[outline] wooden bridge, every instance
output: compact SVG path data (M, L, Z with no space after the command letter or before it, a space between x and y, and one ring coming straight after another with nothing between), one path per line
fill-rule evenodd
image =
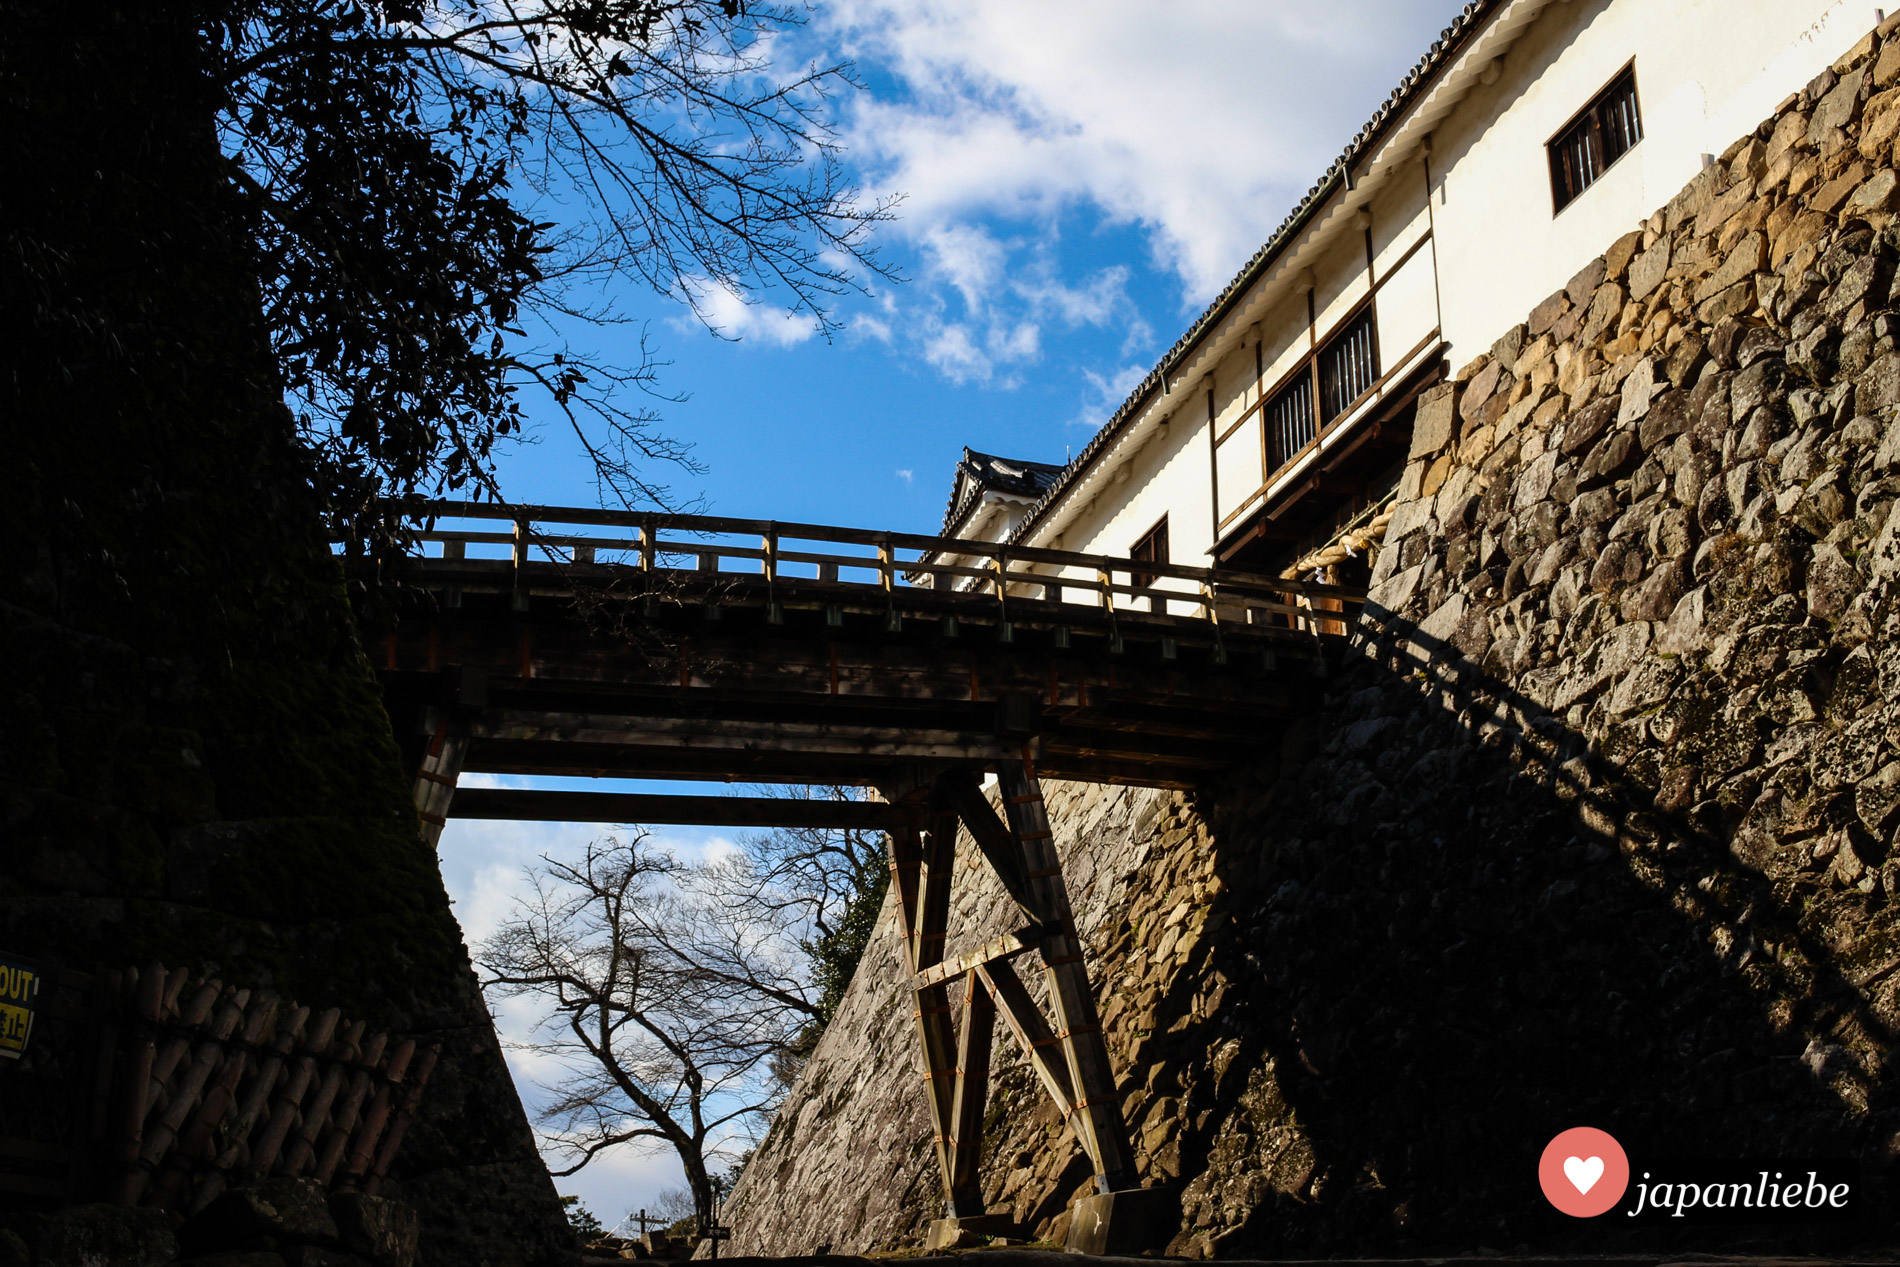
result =
M1000 1012L1091 1159L1103 1195L1134 1187L1131 1156L1040 790L1040 777L1188 788L1231 771L1278 741L1283 722L1310 706L1362 593L1232 571L909 534L698 516L440 502L410 505L424 550L365 593L358 616L409 763L425 838L435 841L448 817L759 826L845 826L888 831L898 916L909 951L925 1077L953 1228L989 1227L976 1172L993 1020ZM457 788L462 773L863 786L881 798L844 802L788 798ZM1025 918L1024 928L953 962L944 961L954 840L963 825ZM1033 1003L1011 960L1033 949L1042 959L1053 1020ZM985 772L1001 779L1002 816L980 789ZM961 980L960 1023L953 1023L949 986Z

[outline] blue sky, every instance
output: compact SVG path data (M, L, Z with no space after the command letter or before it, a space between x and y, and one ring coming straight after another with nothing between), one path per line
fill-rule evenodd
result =
M1165 5L1111 0L836 0L814 6L809 25L773 51L782 65L849 57L866 85L837 102L836 122L849 168L869 195L903 194L897 219L878 234L883 253L909 280L839 302L845 333L828 343L771 297L719 305L717 335L665 298L630 291L609 297L645 328L663 368L662 431L693 446L704 476L660 475L719 514L919 531L938 528L960 447L1058 463L1079 448L1283 218L1461 6L1448 0L1181 0ZM472 944L505 914L522 867L540 853L572 851L597 831L588 827L453 822L442 839L443 872ZM503 490L515 501L594 505L594 488L573 442L551 423L501 459ZM609 1224L678 1182L676 1163L659 1155L605 1160L560 1183ZM661 833L687 850L717 846L717 834L676 828ZM596 342L604 353L634 359L625 327ZM518 1063L516 1078L532 1101L531 1068ZM519 1033L524 1017L508 1015L503 1032Z

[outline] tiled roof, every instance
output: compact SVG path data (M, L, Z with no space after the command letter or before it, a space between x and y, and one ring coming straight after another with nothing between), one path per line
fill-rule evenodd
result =
M1012 542L1026 536L1068 488L1137 415L1140 405L1161 385L1169 368L1209 331L1294 239L1354 165L1368 153L1399 116L1451 60L1494 10L1502 7L1506 0L1470 0L1316 183L1257 252L1152 369L1090 442L1072 459L1011 534Z
M1033 500L1038 499L1052 487L1065 468L1061 465L1003 458L977 452L967 447L955 469L950 497L943 520L943 534L950 535L954 524L961 520L978 497L985 491L998 491Z

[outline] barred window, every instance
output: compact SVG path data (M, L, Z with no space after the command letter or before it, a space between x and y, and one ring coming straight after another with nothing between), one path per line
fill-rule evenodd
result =
M1269 450L1268 471L1272 472L1283 466L1313 440L1315 432L1311 376L1305 370L1268 402L1265 412L1267 442Z
M1642 138L1642 129L1633 64L1627 66L1547 144L1555 214L1561 211Z
M1377 356L1373 309L1368 306L1320 350L1318 361L1320 386L1321 422L1330 422L1373 386L1378 376Z

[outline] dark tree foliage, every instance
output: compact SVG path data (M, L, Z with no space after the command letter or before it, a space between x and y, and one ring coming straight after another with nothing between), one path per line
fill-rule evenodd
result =
M584 1245L599 1239L605 1234L605 1230L595 1215L580 1203L580 1197L573 1195L566 1195L559 1198L560 1204L565 1211L569 1226Z
M211 9L204 25L217 66L222 144L251 219L269 328L334 525L356 540L375 530L363 511L372 497L447 492L496 498L495 446L523 429L523 388L540 387L593 458L604 496L628 504L669 502L653 466L692 460L626 392L653 384L644 337L636 364L616 364L565 344L576 324L619 320L591 296L613 278L628 278L701 311L716 291L771 296L831 331L830 301L878 268L865 237L889 206L861 204L841 176L825 117L828 93L851 82L846 66L812 66L781 77L766 61L767 44L801 19L797 7L720 0L241 0Z
M889 871L879 870L871 876L866 886L848 897L834 925L804 945L812 963L813 986L818 995L818 1012L807 1038L812 1045L835 1014L875 931L889 881Z

